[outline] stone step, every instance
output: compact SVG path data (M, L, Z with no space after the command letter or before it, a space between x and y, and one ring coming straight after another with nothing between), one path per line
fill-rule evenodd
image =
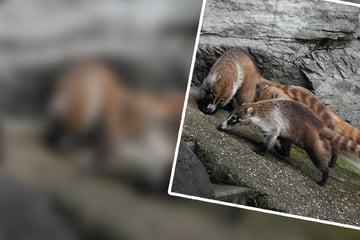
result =
M251 192L251 189L247 187L236 186L234 185L213 184L212 184L214 192L214 197L216 200L239 204L243 205L247 205L247 203L248 197Z

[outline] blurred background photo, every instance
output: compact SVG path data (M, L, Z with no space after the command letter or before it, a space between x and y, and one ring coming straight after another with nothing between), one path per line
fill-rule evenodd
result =
M0 240L94 239L98 240L127 239L220 239L240 238L251 239L336 239L340 236L355 240L359 237L356 231L256 213L248 211L170 197L166 193L178 132L202 4L201 0L155 0L151 1L83 0L2 0L0 4L0 106L1 113L0 130Z
M165 196L177 137L202 1L86 1L70 0L58 1L36 0L31 2L19 1L0 1L0 39L1 65L0 69L1 99L1 196L7 196L0 201L1 216L0 239L123 239L124 235L133 238L146 234L148 230L135 229L136 220L154 216L146 213L154 208L161 213L161 205L155 200L148 200L157 206L146 205L136 194L152 194ZM131 227L122 224L126 219ZM128 209L128 214L122 211Z

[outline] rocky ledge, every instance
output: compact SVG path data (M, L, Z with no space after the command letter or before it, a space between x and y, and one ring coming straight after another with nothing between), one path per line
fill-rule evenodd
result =
M279 159L271 154L263 156L256 154L252 149L253 145L261 141L261 137L256 130L250 127L241 126L227 132L221 132L216 129L216 125L220 123L230 114L222 109L214 115L205 115L198 110L195 102L191 98L187 108L183 130L182 139L195 145L194 152L204 165L210 177L212 183L234 185L249 188L247 200L244 204L255 207L325 220L360 226L360 197L359 193L360 187L360 173L358 168L350 164L345 156L341 155L335 167L330 170L330 176L327 184L323 188L316 184L316 180L320 179L320 173L312 163L305 152L297 147L292 146L290 158Z

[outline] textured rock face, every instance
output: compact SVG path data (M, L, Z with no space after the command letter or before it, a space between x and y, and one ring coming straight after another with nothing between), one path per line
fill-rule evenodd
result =
M264 1L250 0L225 1L215 0L209 0L206 7L192 83L198 86L206 76L212 65L225 49L234 46L243 46L254 59L263 75L268 79L286 84L301 85L312 90L339 115L357 127L360 127L360 121L356 117L360 104L358 104L360 72L360 31L359 16L360 8L323 1L308 0L304 1L292 0L268 0Z
M213 196L213 191L211 183L208 175L203 165L193 152L188 147L185 142L181 141L180 145L179 150L176 168L172 188L173 192L181 193L199 197L210 198Z
M306 153L296 147L292 147L290 157L286 159L280 160L270 153L263 156L257 154L251 149L262 140L262 136L253 128L246 126L237 126L226 132L217 131L216 125L220 123L228 116L228 112L221 109L213 115L205 115L198 110L195 101L189 101L183 127L182 137L192 139L198 145L196 153L205 166L213 183L229 184L251 188L254 193L253 202L249 201L251 206L284 212L292 214L360 226L360 207L359 203L360 197L358 193L360 189L360 181L359 170L352 165L345 163L349 160L341 155L334 168L330 169L330 177L325 187L318 186L315 181L319 180L321 175L308 157Z
M332 110L339 114L342 117L358 127L360 127L360 122L358 118L360 106L359 102L360 90L360 50L357 46L357 49L353 48L336 49L332 51L314 51L309 56L305 57L301 60L301 69L305 76L313 82L316 95L322 99L324 103L330 106Z
M329 38L334 39L347 38L351 38L356 31L357 27L358 9L353 7L345 6L340 7L336 4L323 1L315 0L299 1L301 0L276 0L258 1L238 0L224 1L210 0L204 16L206 20L201 31L208 34L216 34L223 37L230 37L254 39L263 38L301 39L306 40Z

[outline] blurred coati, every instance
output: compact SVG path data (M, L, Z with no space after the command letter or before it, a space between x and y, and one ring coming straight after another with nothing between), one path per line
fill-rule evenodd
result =
M50 146L61 149L71 148L79 144L88 143L94 144L95 150L92 167L96 167L108 158L109 153L121 149L121 154L131 152L131 158L145 157L151 165L153 157L157 161L170 161L173 153L171 147L174 149L179 126L184 98L181 93L152 93L135 91L124 86L109 68L99 60L89 60L73 66L61 76L50 104L49 111L49 125L46 132L46 141ZM145 149L151 150L152 154L144 153Z
M239 105L245 102L253 102L256 94L256 84L263 79L252 59L250 57L243 49L236 47L237 48L232 48L226 51L215 63L201 85L198 104L201 111L206 114L212 114L220 107L226 106L234 97Z
M53 95L50 101L48 126L46 132L46 141L50 147L62 150L69 149L80 143L91 141L95 141L98 146L98 155L105 154L106 149L119 130L116 123L119 121L118 109L118 105L124 98L125 89L110 69L100 62L95 60L89 60L74 65L65 71L59 78Z
M264 141L265 145L268 150L272 149L275 145L275 141L279 138L281 145L291 144L293 142L305 149L313 163L322 173L322 179L316 183L322 186L326 183L328 176L328 165L326 157L326 141L335 142L346 149L360 154L360 146L356 143L336 133L322 124L310 110L300 103L291 100L283 99L275 99L273 100L268 100L251 103L245 103L241 106L236 108L224 122L218 126L218 130L223 130L228 129L237 124L252 124L261 129L265 137Z

